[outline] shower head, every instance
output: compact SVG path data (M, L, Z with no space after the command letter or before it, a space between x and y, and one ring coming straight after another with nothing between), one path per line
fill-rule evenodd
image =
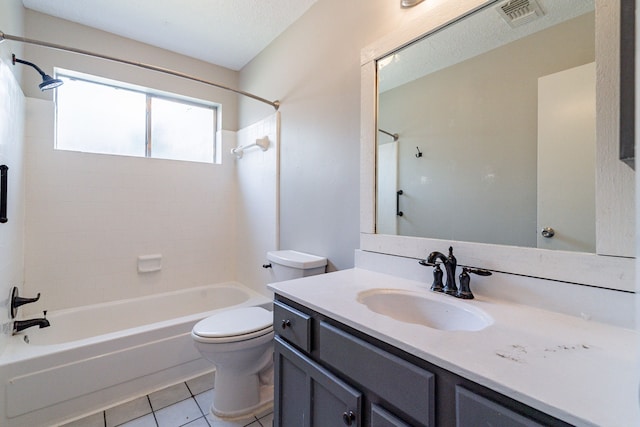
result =
M39 88L43 91L55 88L63 84L63 80L53 78L45 73L36 65L30 62L26 61L16 58L15 54L12 54L12 61L15 66L16 62L31 66L42 76L43 81L39 84Z

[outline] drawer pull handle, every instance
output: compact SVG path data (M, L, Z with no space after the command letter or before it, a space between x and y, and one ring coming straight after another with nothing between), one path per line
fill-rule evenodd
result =
M287 327L291 327L291 321L287 319L286 320L282 320L282 325L281 323L282 329L286 329Z
M347 426L351 426L354 421L355 421L355 415L353 411L346 411L348 412L344 412L342 416L344 422Z

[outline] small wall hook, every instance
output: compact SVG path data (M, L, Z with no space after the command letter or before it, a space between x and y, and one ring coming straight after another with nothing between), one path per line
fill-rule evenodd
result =
M416 147L417 151L417 155L416 153L415 155L416 158L420 158L424 155L423 154L420 150L419 147Z

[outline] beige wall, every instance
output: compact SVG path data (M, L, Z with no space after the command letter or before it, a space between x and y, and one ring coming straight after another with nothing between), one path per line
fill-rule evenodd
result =
M0 31L7 34L18 36L24 36L24 9L21 0L4 0L0 2ZM20 57L23 51L23 44L9 41L0 42L0 57L10 66L9 68L17 77L20 82L20 72L12 64L11 58L13 53Z
M329 257L330 268L345 269L353 266L354 251L359 245L359 191L360 53L361 49L412 19L418 9L401 9L398 0L320 0L303 16L240 72L240 81L242 88L267 98L281 100L281 248L300 250ZM240 100L240 122L246 125L270 113L270 107L264 107L252 101ZM430 8L430 3L426 2L419 7Z
M25 16L25 30L29 38L40 40L129 60L180 71L232 87L237 86L238 73L231 70L118 36L26 9ZM123 81L155 89L182 94L219 103L223 105L222 129L237 131L237 97L234 93L156 72L118 63L31 45L25 45L24 52L25 59L35 63L47 72L52 73L55 66ZM37 88L41 78L35 71L27 68L23 71L23 89L26 96L44 99L52 99L52 91L42 92Z

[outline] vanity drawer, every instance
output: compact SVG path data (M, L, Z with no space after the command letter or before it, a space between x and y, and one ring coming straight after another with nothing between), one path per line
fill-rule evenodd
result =
M325 322L320 322L319 331L319 359L347 377L356 384L370 391L396 409L398 414L402 413L413 419L410 425L435 426L435 376L431 373Z
M274 301L274 332L292 344L310 354L311 348L311 316L308 315L278 301Z

